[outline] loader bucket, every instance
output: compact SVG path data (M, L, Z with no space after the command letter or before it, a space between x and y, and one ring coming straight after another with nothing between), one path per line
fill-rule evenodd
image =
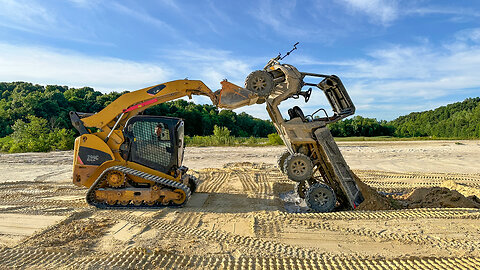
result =
M217 97L218 103L218 107L228 109L234 109L245 106L255 104L259 97L251 91L224 80L221 82L222 88L214 93Z

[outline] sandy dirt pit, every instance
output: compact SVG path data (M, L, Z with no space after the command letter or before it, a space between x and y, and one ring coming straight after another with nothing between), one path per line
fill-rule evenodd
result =
M0 154L0 269L256 269L480 269L480 210L473 208L431 208L440 206L430 199L442 196L444 207L480 193L480 141L424 141L419 142L340 142L339 146L349 165L364 183L393 198L405 199L410 196L410 206L427 208L373 211L341 211L329 213L314 213L302 211L300 199L290 192L294 185L280 173L275 164L277 156L284 151L284 147L235 148L231 147L186 148L185 163L203 182L185 207L148 210L98 210L87 205L84 200L86 189L78 188L71 184L71 151L47 153ZM418 204L419 197L429 198L428 204ZM288 202L279 199L290 196Z

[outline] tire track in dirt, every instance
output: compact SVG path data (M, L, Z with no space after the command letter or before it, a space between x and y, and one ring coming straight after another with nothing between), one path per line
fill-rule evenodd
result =
M287 179L285 175L277 168L271 168L270 170L266 170L265 173L267 175L269 179L273 179L277 180L282 179Z
M201 222L202 218L205 214L203 213L181 213L173 222L178 225L181 226L189 227L193 228L197 228Z
M436 173L414 172L393 172L389 171L369 170L352 170L358 175L366 175L370 177L377 178L420 178L441 179L448 178L448 180L452 180L477 182L480 181L480 174L450 173Z
M356 258L333 255L255 237L241 236L226 232L198 229L203 214L216 212L208 209L195 209L196 212L187 212L182 209L175 220L169 221L143 216L138 216L139 212L113 211L97 211L84 203L56 200L46 200L42 197L85 193L80 190L52 192L29 190L19 195L18 190L10 194L7 186L3 191L0 185L0 202L25 208L21 211L39 211L45 213L54 207L72 207L76 210L87 208L95 215L126 221L143 226L149 226L164 233L161 237L185 239L199 239L206 243L213 242L222 243L234 248L239 247L262 251L262 255L255 256L212 254L203 255L175 254L162 250L147 250L140 248L133 248L111 254L69 254L60 250L36 248L20 245L15 248L0 248L0 269L24 268L73 269L140 269L145 268L238 269L315 269L324 268L363 269L367 268L380 269L390 269L394 268L407 269L480 269L480 259L475 257L443 258L412 258L380 259ZM480 219L480 210L466 209L416 209L368 212L352 211L329 213L307 213L291 214L283 212L258 213L252 208L252 212L238 214L242 217L254 217L254 235L261 237L272 238L281 233L283 224L293 224L311 228L321 228L346 234L360 235L383 241L398 241L404 243L412 243L441 248L467 250L468 244L451 239L433 237L416 233L401 233L393 232L379 233L372 229L353 229L335 225L334 220L406 219L415 220L420 218L451 219ZM247 174L250 176L240 181L245 190L261 195L267 193L271 183L278 182L292 183L281 174L271 169L262 169L254 168L249 170L245 168L238 169L214 169L199 173L204 181L199 187L199 191L205 188L209 192L218 192L232 176L236 178L238 174ZM480 243L473 241L471 247L478 250ZM49 186L40 186L46 190L51 190ZM24 187L31 187L34 183L29 183Z
M478 250L480 247L480 241L471 241L465 242L464 240L460 240L443 237L434 237L410 231L405 233L397 232L384 232L366 228L357 228L350 226L341 226L330 223L324 221L320 222L298 219L300 220L286 220L282 223L288 226L289 225L298 225L309 228L316 228L336 232L361 236L365 236L374 239L393 241L398 241L407 244L414 244L427 245L436 248L451 250L456 250L461 249L465 251Z
M49 251L38 249L30 249L8 248L0 251L0 261L2 264L0 265L1 269L27 268L28 266L33 267L48 269L61 268L67 264L72 261L75 255L71 253L58 251Z
M136 223L147 224L157 229L170 230L176 233L186 235L192 235L203 238L208 241L213 241L255 249L260 249L267 252L280 255L285 254L300 258L318 257L320 258L326 255L316 251L271 241L245 236L241 236L219 231L210 231L192 228L188 228L169 224L159 220L144 219L140 217L128 215L123 215L123 219ZM345 227L323 222L318 222L310 220L292 220L286 219L281 222L283 225L294 224L310 228L315 228L348 234L363 236L375 239L391 241L397 241L408 244L416 244L427 245L436 248L455 250L460 249L467 251L480 248L480 242L465 242L454 239L441 238L433 237L412 232L405 233L391 232L380 233L366 228L356 229L349 227ZM271 223L270 226L265 226L263 230L258 231L259 235L266 233L277 233L282 230L279 228L272 229ZM267 225L258 220L254 224L258 226ZM275 223L281 221L276 218Z
M255 176L245 170L234 170L234 174L237 176L241 183L245 192L250 193L259 193L259 189L258 184L254 181L253 177Z
M280 233L283 231L280 224L277 220L268 220L264 218L254 217L253 229L255 234L255 236L263 238L275 238L279 237Z
M0 199L0 204L5 205L11 205L19 207L28 207L30 211L35 210L49 209L53 207L65 207L79 209L89 208L90 206L86 203L84 199L67 200L63 200L55 199L53 195L52 196L48 196L40 198L31 197L27 196L22 196L19 198L4 198L6 197Z
M134 248L107 255L89 254L83 257L66 252L58 251L49 251L41 249L5 249L0 251L0 259L3 263L1 268L5 269L37 267L45 269L166 269L231 269L235 270L246 269L293 269L297 270L304 269L476 269L480 268L480 259L473 257L451 258L418 258L396 259L371 259L335 257L311 258L296 258L291 256L273 257L249 257L245 256L235 257L224 255L201 256L182 254L176 254L162 250L153 251L140 248Z
M286 218L305 219L305 218L323 220L349 220L370 219L374 220L383 219L389 220L396 219L415 219L424 218L447 219L480 219L480 210L476 209L456 208L424 208L420 209L415 209L392 210L374 211L348 211L325 213L292 213L280 212L280 215Z
M63 169L65 170L60 170L55 172L51 172L37 176L34 180L36 182L43 182L48 179L54 176L55 176L70 172L72 170L70 169Z
M198 188L198 192L210 193L214 193L218 191L225 183L232 173L223 171L218 171L214 170L216 171L211 171L207 174L200 174L201 177L206 177L204 178L200 178L201 183Z
M227 243L230 245L236 245L249 248L256 250L260 250L279 255L285 254L301 258L317 257L321 257L324 255L312 250L298 247L280 243L247 236L243 236L221 231L213 231L195 228L181 226L157 219L148 218L132 215L128 213L121 214L119 213L111 213L97 212L97 215L113 218L123 219L129 222L137 224L148 225L156 229L173 232L184 235L191 235L205 239L209 241L213 241L221 243Z
M389 172L369 170L353 170L365 183L376 188L407 188L430 187L437 186L446 181L452 181L472 187L480 188L480 174L468 174L446 173L420 173L416 172L410 173L405 173Z
M255 173L254 177L254 181L257 183L258 187L258 193L262 194L266 194L269 195L273 194L272 183L273 182L268 181L267 174L263 173Z

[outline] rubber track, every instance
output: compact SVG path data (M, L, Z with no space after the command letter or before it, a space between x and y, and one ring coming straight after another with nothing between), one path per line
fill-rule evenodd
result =
M103 177L107 172L112 171L120 171L126 174L133 175L159 184L165 186L175 189L180 189L184 191L186 195L185 201L182 204L174 206L183 206L189 199L191 195L190 188L182 183L167 179L129 168L121 166L113 166L103 171L102 173L96 180L89 189L86 196L87 203L98 208L103 209L143 209L162 208L166 206L158 205L150 206L143 204L138 206L130 204L125 206L117 204L118 205L108 205L107 203L97 202L95 201L94 196L95 190L97 190Z

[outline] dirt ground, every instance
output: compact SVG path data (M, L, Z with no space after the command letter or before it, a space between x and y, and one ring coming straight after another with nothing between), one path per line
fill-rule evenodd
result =
M264 269L480 269L480 210L463 201L480 193L480 141L422 141L418 142L340 142L339 147L351 168L363 182L399 204L392 207L407 209L370 211L363 210L314 213L305 210L300 199L292 193L293 183L284 177L276 167L276 157L284 151L284 147L197 147L187 148L184 162L202 182L197 191L185 207L130 211L122 210L98 210L87 205L84 200L86 189L78 188L71 184L71 151L46 153L0 154L0 269Z

